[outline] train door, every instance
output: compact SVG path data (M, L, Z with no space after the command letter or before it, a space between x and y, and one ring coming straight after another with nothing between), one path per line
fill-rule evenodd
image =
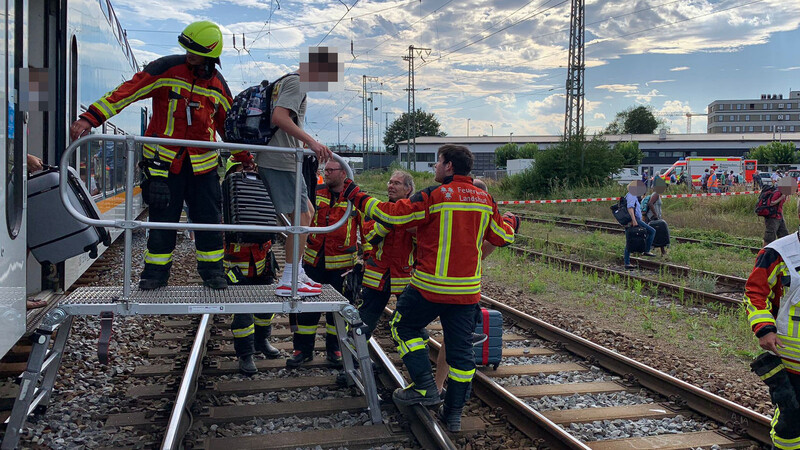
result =
M26 192L24 168L26 163L25 132L20 105L19 69L25 66L25 40L20 38L25 30L27 1L23 0L0 0L4 13L0 25L0 103L0 152L3 168L0 172L0 181L3 187L0 193L0 213L2 217L0 235L0 355L6 353L24 333L26 325L25 307L26 291L26 235L25 202Z

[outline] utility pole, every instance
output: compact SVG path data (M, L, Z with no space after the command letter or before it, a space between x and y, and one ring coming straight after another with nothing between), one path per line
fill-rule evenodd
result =
M408 91L408 106L407 129L407 169L411 170L411 158L413 157L415 164L416 162L416 138L415 95L414 65L415 53L422 59L424 52L425 56L430 56L431 48L421 48L410 45L408 49L408 55L402 58L409 62L408 75L408 86L406 90ZM413 166L416 170L416 164Z
M340 130L340 122L341 116L338 116L337 119L337 151L341 151L341 147Z
M362 150L365 154L369 154L368 144L368 116L367 81L377 81L379 78L365 75L362 75L362 145Z
M565 138L569 139L582 133L584 128L584 74L585 70L584 57L585 30L584 25L585 8L584 0L572 0L571 13L568 66L566 85L566 107L564 133Z

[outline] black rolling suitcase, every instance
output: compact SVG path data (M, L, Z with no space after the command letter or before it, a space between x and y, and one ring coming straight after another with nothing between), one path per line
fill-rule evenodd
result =
M626 236L626 245L629 252L634 253L641 253L645 252L647 243L647 233L646 229L640 226L630 227L626 228L625 232Z
M656 231L653 243L653 247L659 248L661 247L665 247L670 245L670 236L669 229L667 224L664 220L658 219L650 222L649 225L655 229Z
M496 370L500 363L502 358L502 343L503 325L502 315L500 311L481 308L481 323L476 323L475 333L479 334L482 333L487 335L488 339L481 344L473 347L476 365L491 365Z
M235 172L228 175L223 182L222 188L223 198L223 219L226 224L245 225L254 225L277 226L277 215L269 194L259 174L255 172ZM260 244L274 239L275 233L239 232L226 232L225 239L227 243L251 243Z
M98 245L110 245L110 236L105 228L91 226L81 222L68 213L60 198L59 179L59 168L49 167L44 170L31 176L28 181L27 210L27 244L36 259L41 263L58 263L87 252L92 259L97 257ZM70 167L68 173L68 197L72 206L89 218L100 219L100 213L92 197L74 169Z

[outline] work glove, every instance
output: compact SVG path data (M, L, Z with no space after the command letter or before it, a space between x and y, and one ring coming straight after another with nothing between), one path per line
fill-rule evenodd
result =
M160 177L147 178L147 194L144 199L147 204L152 208L157 209L165 209L168 207L170 198L170 192L169 187L165 180Z
M242 151L232 155L233 160L241 163L244 170L250 171L256 168L255 162L253 154L247 151Z
M352 201L355 199L360 192L359 186L351 179L347 178L344 182L344 188L343 186L342 196L346 199Z
M510 212L505 212L503 215L503 219L505 223L509 224L513 229L516 235L519 230L521 222L520 219Z

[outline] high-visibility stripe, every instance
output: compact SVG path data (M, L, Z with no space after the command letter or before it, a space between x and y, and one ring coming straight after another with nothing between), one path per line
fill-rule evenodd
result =
M250 324L248 327L240 329L232 329L232 331L234 338L243 338L248 336L254 334L254 325Z
M166 119L167 118L165 127L164 136L171 137L174 132L174 128L175 120L174 115L177 109L178 99L170 99L169 102ZM171 91L179 95L180 91L180 88L173 88Z
M483 212L483 213L492 214L494 209L489 205L485 205L472 203L450 202L444 202L433 205L429 208L430 213L436 213L446 211Z
M454 381L459 382L469 382L473 379L475 372L474 368L466 371L457 369L450 367L448 375L448 378Z
M194 171L199 172L215 168L218 163L218 154L214 151L210 151L200 154L190 154L190 159Z
M106 120L116 114L116 113L108 102L105 97L105 96L99 100L92 105L96 107L104 116Z
M483 214L481 217L481 221L478 232L476 236L476 246L478 253L475 275L477 277L481 277L482 257L482 245L486 230L488 228L488 224L491 218L489 214Z
M413 276L425 281L432 283L454 285L471 285L481 282L481 276L461 277L441 277L429 274L418 269L414 271Z
M411 281L411 277L398 278L400 277L391 277L391 287L390 292L393 294L398 294L402 293L405 288Z
M514 243L514 236L512 232L512 234L508 234L503 227L499 226L494 220L491 220L489 225L493 232L502 238L505 242L510 243Z
M226 273L226 277L227 277L231 284L235 284L239 283L240 280L237 278L234 271L227 271Z
M436 269L435 275L441 277L447 276L449 266L450 254L450 245L452 230L453 211L446 211L440 214L439 238L437 250Z
M780 364L766 374L759 376L763 380L767 380L781 371L785 369L785 368L782 363Z
M215 262L219 261L223 259L224 253L223 249L218 249L220 250L204 251L196 250L197 260L201 262Z
M425 211L417 211L410 214L399 216L391 216L380 210L377 206L380 203L379 200L373 198L369 198L366 206L364 210L367 216L373 217L389 224L402 224L410 222L414 220L424 219L426 214Z
M436 285L428 283L418 279L416 276L412 276L411 285L432 293L447 295L461 295L478 294L481 290L480 284L469 286L457 286L459 287L452 286Z
M397 348L398 352L401 356L406 354L409 351L404 341L398 335L396 327L397 323L401 320L402 316L399 312L395 310L395 312L390 322L390 332L393 340L398 344Z
M348 218L347 223L346 233L345 236L344 247L349 247L350 245L350 241L352 228L354 220L352 218Z
M268 319L260 318L256 316L254 316L254 325L257 326L270 326L274 317L273 313Z
M150 250L145 250L144 261L147 264L162 265L166 265L172 261L172 253L162 254L155 254L148 251Z
M317 326L316 324L314 325L297 325L297 329L296 333L298 334L305 335L315 335L316 333Z
M353 258L352 260L344 262L329 262L326 260L325 264L325 268L329 270L334 269L341 269L353 267L355 263Z
M772 428L770 432L770 436L774 447L785 450L800 450L800 436L791 439L778 436L775 430L775 428L779 420L781 414L780 410L777 406L773 417L771 423Z
M413 338L403 342L402 346L398 346L398 351L400 356L402 357L409 353L414 351L423 350L426 346L426 342L421 338Z
M332 335L336 336L337 334L336 326L331 324L326 324L326 333Z

